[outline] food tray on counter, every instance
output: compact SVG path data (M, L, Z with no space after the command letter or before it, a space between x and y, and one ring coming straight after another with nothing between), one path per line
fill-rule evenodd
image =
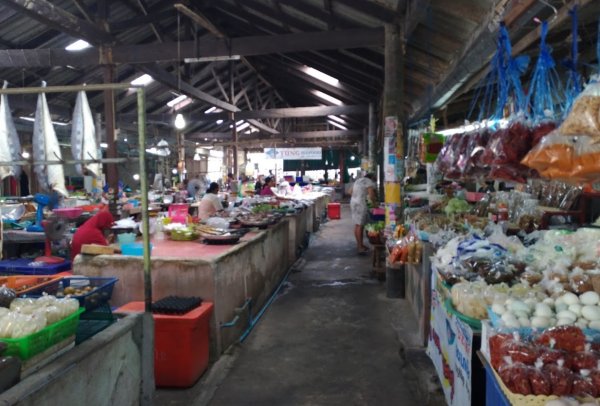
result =
M45 286L35 289L26 295L30 297L35 296L40 296L45 293L54 294L58 297L70 295L70 297L78 300L81 306L87 311L92 310L104 304L108 303L112 296L114 285L119 279L115 277L84 277L74 276L72 277L64 277L59 280L54 292L49 292ZM75 289L75 293L70 293L70 288Z
M44 351L48 348L70 337L75 337L80 315L86 309L81 308L65 318L57 322L52 324L37 332L21 338L0 338L0 342L7 343L7 348L3 354L17 356L22 360L26 360Z
M236 234L219 235L201 234L201 238L203 239L206 244L221 245L235 244L241 239L241 235L236 233Z
M0 286L5 285L9 288L14 290L20 296L29 294L32 292L42 288L46 289L50 294L54 294L57 292L59 283L61 276L51 275L15 275L11 276L6 276L0 277Z

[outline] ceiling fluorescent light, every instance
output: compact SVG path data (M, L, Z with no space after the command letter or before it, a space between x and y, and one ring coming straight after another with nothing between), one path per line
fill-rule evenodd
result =
M215 113L219 111L220 112L220 110L219 110L214 106L211 107L204 112L206 114L212 113L215 112Z
M336 122L331 120L327 120L330 124L342 130L347 130L347 127L344 126Z
M89 42L80 39L72 43L65 47L65 50L70 51L79 51L87 48L92 46L88 43Z
M188 58L184 58L184 62L187 63L208 62L221 61L241 60L241 55L233 55L227 56L216 56L206 57Z
M217 119L216 124L219 125L223 123L223 120L221 119L219 120L218 121Z
M35 118L33 117L20 116L19 118L26 121L35 122ZM53 121L52 124L60 126L65 126L69 125L69 123L59 122Z
M336 78L326 74L318 70L308 66L305 66L303 70L305 73L315 78L320 80L333 86L338 86L340 81Z
M318 97L333 104L338 105L343 105L342 101L327 94L318 90L313 90L312 93Z
M106 143L100 143L100 147L105 149L108 148L108 144Z
M183 101L188 98L186 95L181 95L177 97L168 102L167 105L169 107L173 107Z
M240 132L250 126L250 124L248 123L244 123L236 127L236 132Z
M132 84L130 85L138 86L142 86L146 85L150 83L154 80L151 76L147 74L144 74L130 82Z

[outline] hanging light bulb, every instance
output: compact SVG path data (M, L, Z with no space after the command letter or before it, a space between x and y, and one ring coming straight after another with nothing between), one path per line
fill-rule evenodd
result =
M140 177L140 175L136 173L136 174L133 175L133 179L136 181L139 181Z
M173 168L172 170L172 174L175 175L178 173L178 169L177 168Z
M180 130L186 127L186 122L182 114L177 114L174 123L175 127Z
M328 160L326 160L325 163L326 167L328 164Z
M353 154L350 158L350 160L354 161L355 160L355 156Z

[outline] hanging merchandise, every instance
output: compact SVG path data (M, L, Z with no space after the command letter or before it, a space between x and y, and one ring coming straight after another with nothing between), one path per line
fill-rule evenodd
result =
M78 93L72 119L71 146L73 158L77 160L101 159L97 142L95 128L93 118L86 94L83 90ZM101 171L101 164L97 163L90 163L86 164L75 164L76 172L82 175L91 175L95 177L99 176Z
M443 135L435 133L436 127L436 121L432 114L430 121L430 126L429 131L423 133L421 137L420 158L421 163L433 163L436 159L442 148L445 140Z
M45 164L49 161L62 162L62 156L57 137L53 127L45 93L40 93L37 102L32 140L33 147L34 169L40 186L42 190L47 192L54 191L66 197L68 193L65 187L65 181L63 168L62 164ZM42 87L46 87L46 82L42 82ZM39 164L35 162L44 162Z
M561 126L559 130L561 134L568 136L576 136L585 135L593 138L597 141L600 141L600 84L598 81L599 77L594 77L575 101L572 109Z
M563 136L555 130L546 136L523 158L522 163L530 168L537 170L542 177L551 179L568 180L572 179L572 170L574 166L575 154L575 139Z
M565 89L565 103L563 109L564 115L569 114L575 100L582 90L582 79L577 69L578 61L578 42L579 38L578 33L578 21L577 6L575 6L568 12L572 19L571 48L571 59L563 61L563 65L565 65L568 70L568 77Z
M5 93L0 96L0 161L8 162L21 160L21 149L19 137L17 133L8 102L8 97ZM18 164L11 166L0 166L0 179L2 180L10 176L19 177L21 173L21 168ZM5 81L3 88L7 88L8 82Z

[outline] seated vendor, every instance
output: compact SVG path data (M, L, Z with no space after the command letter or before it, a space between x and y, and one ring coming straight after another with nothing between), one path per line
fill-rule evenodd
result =
M243 175L242 179L242 183L239 189L238 197L242 197L253 196L255 192L255 183L251 182L249 177Z
M82 224L76 231L73 236L71 244L71 259L73 260L81 251L82 244L94 244L107 246L109 242L104 234L112 227L114 221L113 217L109 211L102 210Z
M274 192L273 192L272 188L276 186L275 181L275 179L271 177L268 177L265 179L265 183L262 188L260 194L262 196L274 196Z
M217 213L219 211L224 210L220 199L218 195L219 190L219 186L216 182L212 182L200 202L198 211L198 215L201 220L205 220Z

